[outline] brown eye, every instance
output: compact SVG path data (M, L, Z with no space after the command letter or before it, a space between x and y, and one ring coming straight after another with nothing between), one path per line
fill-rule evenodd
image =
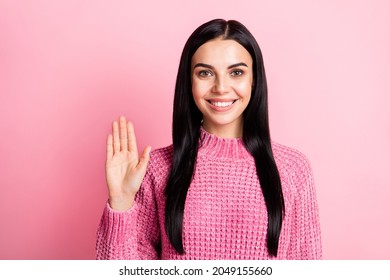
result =
M232 76L241 76L245 73L241 70L233 70L231 73Z
M207 70L202 70L198 72L198 75L202 77L207 77L212 76L212 75L211 71Z

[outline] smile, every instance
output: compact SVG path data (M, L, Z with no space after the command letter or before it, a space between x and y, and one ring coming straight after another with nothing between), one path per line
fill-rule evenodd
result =
M237 101L237 99L235 100L225 101L221 101L207 100L209 103L215 106L220 107L227 107L231 105L235 102Z
M234 102L232 101L230 102L209 102L215 106L220 107L227 107L233 104Z
M210 106L218 111L222 111L220 110L226 111L224 110L230 109L230 108L237 100L237 99L235 100L224 101L210 100L206 100L213 106Z

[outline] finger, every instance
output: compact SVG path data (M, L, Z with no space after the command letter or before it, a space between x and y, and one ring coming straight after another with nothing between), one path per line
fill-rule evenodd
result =
M113 156L113 138L111 134L109 136L108 134L107 140L106 157L107 159L111 159Z
M138 155L138 152L136 140L134 129L134 127L132 123L130 122L128 122L127 127L128 137L128 141L129 151L132 152L133 152Z
M137 167L137 168L141 168L139 169L146 171L147 165L150 158L150 154L151 148L152 147L148 146L144 149L138 164Z
M127 132L126 124L126 120L124 116L120 117L120 150L123 151L127 151L128 147Z
M119 133L118 124L115 120L113 123L113 141L114 153L119 152L120 150L120 146Z

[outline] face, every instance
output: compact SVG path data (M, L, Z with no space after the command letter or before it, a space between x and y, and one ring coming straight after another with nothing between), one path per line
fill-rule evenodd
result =
M251 56L245 48L234 40L228 40L216 39L207 42L199 47L193 56L191 61L192 77L192 91L194 100L198 108L203 115L203 126L206 131L221 137L233 138L242 137L243 125L243 113L250 100L253 81L252 60Z

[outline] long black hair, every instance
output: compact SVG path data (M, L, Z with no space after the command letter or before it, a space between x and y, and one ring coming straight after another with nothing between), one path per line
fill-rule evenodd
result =
M165 191L166 200L165 219L166 234L177 253L184 254L182 235L184 206L187 193L193 177L198 149L198 144L202 119L202 114L195 104L192 94L191 77L191 60L196 50L207 41L218 38L234 40L243 46L251 55L253 62L253 87L250 101L243 114L243 141L247 149L254 158L258 177L265 201L268 214L267 246L270 256L277 256L279 240L284 212L284 201L279 173L272 153L268 117L267 87L265 73L261 51L255 39L246 27L237 21L231 20L215 19L203 24L194 31L185 44L181 57L176 82L173 110L173 125L172 129L173 151L173 160Z

